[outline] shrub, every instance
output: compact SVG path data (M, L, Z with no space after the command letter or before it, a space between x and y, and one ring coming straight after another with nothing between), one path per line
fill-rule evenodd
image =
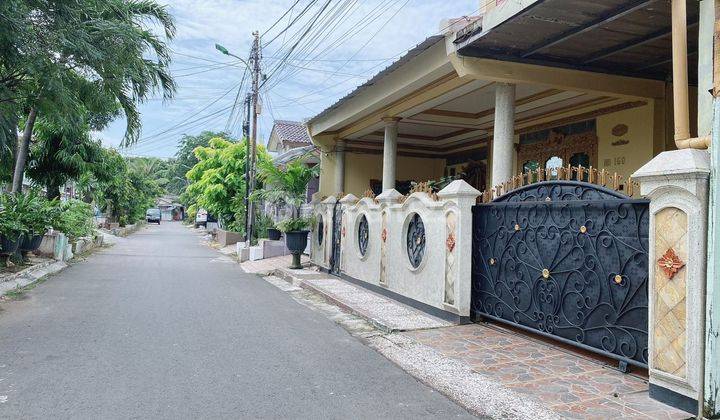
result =
M27 193L21 193L5 194L0 197L0 206L4 209L3 216L0 221L0 229L7 235L12 236L14 232L20 232L27 233L31 235L43 235L45 231L51 227L51 222L56 212L53 205L43 196L36 191L32 190Z
M277 227L280 231L285 232L300 231L309 230L314 226L315 222L314 217L299 217L297 218L291 218L278 222Z
M272 218L264 212L261 212L256 215L254 228L253 231L253 236L256 238L267 238L267 229L275 227L275 224Z
M0 235L5 237L14 239L21 233L25 233L25 228L19 219L18 214L13 211L10 211L3 207L0 211Z
M58 213L53 221L52 225L55 229L65 233L68 237L72 239L91 235L94 230L93 213L92 205L79 200L69 200L65 202L57 203Z

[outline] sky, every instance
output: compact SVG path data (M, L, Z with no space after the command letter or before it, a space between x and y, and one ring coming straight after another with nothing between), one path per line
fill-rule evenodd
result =
M286 65L277 67L312 19L327 2L318 0L157 0L167 6L176 19L177 35L170 43L173 54L172 73L179 85L174 99L165 102L158 94L141 104L143 131L137 146L118 150L129 156L152 156L165 158L173 156L183 134L197 134L205 130L230 132L237 137L241 131L242 100L249 87L248 79L241 85L245 68L239 61L220 53L214 46L219 43L236 55L246 58L250 52L253 31L258 30L262 35L263 53L262 68L269 78L261 91L262 111L258 125L258 141L267 142L274 120L303 121L317 114L367 80L426 38L439 32L441 19L478 14L479 0L330 0L314 29L298 44ZM97 135L107 147L119 147L125 132L125 121L121 117ZM232 109L239 94L241 99L234 113ZM307 12L298 18L301 11L308 6ZM283 32L295 18L296 23Z

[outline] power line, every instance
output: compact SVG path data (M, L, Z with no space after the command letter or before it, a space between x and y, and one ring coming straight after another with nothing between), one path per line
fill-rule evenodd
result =
M284 17L290 13L291 13L294 8L299 2L301 0L296 0L285 13L281 16L266 30L261 34L261 38L263 37L279 23Z
M283 34L293 26L310 8L310 7L314 5L319 0L311 0L310 2L286 27L285 29L284 29L269 41L263 45L268 46L274 41L281 35Z
M195 120L193 120L182 123L176 124L176 125L158 132L153 133L149 135L138 140L137 145L145 143L150 142L163 134L173 131L176 129L191 123ZM200 109L194 110L186 114L183 118L187 118L191 115L195 115L199 114L203 112L218 102L226 96L236 88L240 83L234 85L228 90L219 97L214 100ZM232 107L227 107L228 110Z

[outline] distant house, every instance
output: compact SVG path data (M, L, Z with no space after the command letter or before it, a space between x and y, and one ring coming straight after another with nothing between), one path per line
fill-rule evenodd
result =
M185 215L185 210L182 204L178 203L179 197L171 195L166 195L157 199L156 203L161 212L161 220L166 221L179 221L184 219Z
M281 154L293 149L308 146L312 146L312 142L306 128L303 123L294 121L280 120L275 120L267 146L268 151Z
M307 129L303 123L294 121L280 120L276 120L273 126L267 146L267 150L274 154L273 161L277 167L283 165L295 159L302 157L308 166L314 166L320 164L319 150L313 145ZM318 191L319 185L319 178L315 178L309 183L306 198L306 203L310 202L314 193ZM273 215L275 220L280 220L283 216L284 210L267 205L266 210L268 213Z

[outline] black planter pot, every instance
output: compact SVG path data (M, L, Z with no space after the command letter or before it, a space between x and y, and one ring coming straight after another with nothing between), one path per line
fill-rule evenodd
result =
M16 253L19 246L22 240L23 236L22 234L18 234L18 236L14 237L7 237L3 235L0 235L0 254L5 255L12 255Z
M308 235L309 231L306 230L302 231L293 231L285 233L286 246L293 256L292 264L289 268L293 269L300 269L302 268L300 256L307 246Z
M29 252L37 250L40 246L44 235L32 235L34 236L27 235L23 235L23 238L19 246L19 250L23 252Z
M267 229L268 239L271 240L278 240L281 238L281 234L280 230L273 228L269 228Z

